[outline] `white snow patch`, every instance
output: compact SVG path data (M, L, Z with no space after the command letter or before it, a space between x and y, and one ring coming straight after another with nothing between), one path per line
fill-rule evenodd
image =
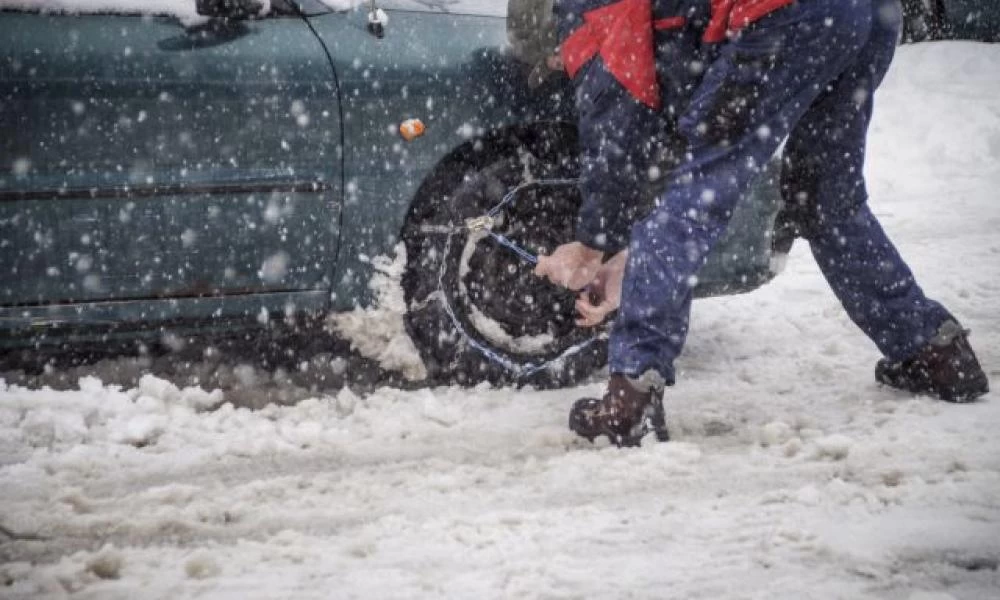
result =
M386 388L362 398L348 390L286 406L243 410L208 392L189 392L153 378L127 390L85 377L76 390L26 389L0 382L0 595L11 600L46 598L410 598L632 597L637 598L849 598L853 600L980 600L997 597L1000 586L1000 406L994 393L971 405L952 405L880 387L871 380L877 352L841 311L804 244L796 242L783 275L753 294L697 301L677 385L668 390L665 407L674 442L626 450L579 441L566 427L566 412L574 400L602 392L599 384L564 390L436 388L409 392ZM1000 45L930 44L903 48L878 97L867 168L873 206L926 290L959 316L994 383L1000 380L1000 202L1000 147L983 141L999 131ZM139 446L119 441L134 421ZM371 314L363 333L387 327Z
M104 14L137 15L172 16L177 18L186 25L194 25L207 21L208 18L198 14L194 0L0 0L0 9L9 9L26 11L71 14ZM259 0L262 5L262 16L270 11L270 0Z
M814 441L817 451L817 457L835 460L841 460L847 457L853 443L851 439L846 436L839 434L835 434L820 438Z
M73 14L101 14L105 13L129 15L160 15L175 16L187 23L195 23L206 19L196 13L194 0L0 0L0 9L6 9ZM444 2L435 2L429 6L437 12L479 14L506 17L506 4L495 0L448 0ZM369 5L369 0L319 0L333 10L346 10ZM397 0L401 8L415 10L428 10L429 4L418 0ZM262 15L270 12L271 0L258 0L263 6Z
M383 369L401 372L408 380L421 380L427 377L426 369L412 340L407 333L403 319L407 309L405 298L400 282L406 267L406 246L401 242L395 247L395 257L380 256L373 259L374 273L368 285L375 294L373 307L332 314L329 318L329 322L337 333L349 341L353 350L368 358L376 360Z
M0 9L79 15L90 14L142 15L159 16L171 16L177 18L186 26L191 26L206 22L208 18L197 13L195 0L0 0ZM320 0L333 10L348 10L362 5L367 0ZM260 17L269 14L271 9L271 0L257 0L261 5Z
M513 336L497 321L485 315L474 306L470 304L470 321L476 331L482 335L489 341L503 348L513 352L530 354L544 351L556 340L551 333L535 335Z
M206 579L218 576L222 571L216 560L212 555L204 551L199 551L184 563L184 571L187 576L192 579Z
M509 333L500 322L485 315L473 304L469 302L469 320L474 329L488 341L509 351L516 353L532 354L541 352L547 349L555 340L554 336L548 333L535 335L515 336ZM468 293L465 281L470 269L470 262L477 249L478 245L487 237L481 232L467 237L459 263L459 292L467 297Z

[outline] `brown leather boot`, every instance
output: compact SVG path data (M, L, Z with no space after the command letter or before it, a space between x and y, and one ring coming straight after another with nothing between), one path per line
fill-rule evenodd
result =
M652 370L636 380L620 374L611 374L607 391L602 398L583 398L574 403L569 416L569 426L572 431L591 441L601 435L607 436L611 442L620 447L639 446L643 437L653 431L658 441L668 441L669 435L666 426L662 400L664 383L662 378Z
M894 363L882 358L877 364L875 375L878 382L910 392L928 394L949 402L963 403L972 401L989 391L988 380L968 342L968 331L964 330L954 321L950 320L942 324L935 338L914 356L906 360Z

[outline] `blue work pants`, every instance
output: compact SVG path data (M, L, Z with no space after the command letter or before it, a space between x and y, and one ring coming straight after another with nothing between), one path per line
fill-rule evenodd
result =
M695 275L723 233L736 204L784 141L783 195L824 276L854 322L871 338L885 356L895 361L909 357L926 344L949 314L937 303L927 298L868 206L863 171L865 144L875 90L893 59L901 18L898 0L800 0L752 24L720 46L678 125L688 144L685 161L667 177L667 185L651 214L632 228L620 312L610 335L610 371L635 376L655 368L670 383L674 383L674 362L686 340Z

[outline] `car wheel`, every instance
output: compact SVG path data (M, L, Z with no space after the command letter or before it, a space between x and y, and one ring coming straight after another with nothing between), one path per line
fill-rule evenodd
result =
M466 220L482 216L500 204L510 191L520 189L515 198L499 212L492 230L533 254L546 253L573 239L574 222L580 199L574 180L578 170L576 130L566 127L541 130L518 130L477 141L450 157L421 187L403 234L408 262L402 281L407 305L406 326L424 361L430 377L437 381L470 385L484 380L501 385L516 383L547 387L567 385L581 379L606 362L606 344L602 332L575 327L574 294L532 275L534 265L489 235L466 228Z

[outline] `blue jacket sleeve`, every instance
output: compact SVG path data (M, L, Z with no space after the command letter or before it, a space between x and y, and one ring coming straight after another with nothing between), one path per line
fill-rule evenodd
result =
M656 112L634 98L606 69L600 57L595 57L577 73L574 82L579 135L582 203L576 223L576 239L589 247L612 253L628 246L631 227L649 211L650 190L658 189L656 165L664 172L679 161L685 146L683 138L678 136L674 121L683 110L700 78L696 65L705 64L713 50L699 45L701 31L709 16L709 4L701 0L654 0L654 17L685 16L689 25L680 31L664 31L656 34L656 57L664 108ZM563 41L584 22L583 13L615 0L556 0L553 9L559 40Z
M643 192L650 179L650 157L654 154L653 141L657 138L656 125L660 122L652 110L633 98L606 70L599 57L590 61L575 77L580 151L580 187L582 202L576 225L576 239L589 247L611 253L617 252L628 245L631 226L643 213Z
M648 180L649 147L656 119L653 111L632 97L605 68L599 56L595 57L577 73L574 82L580 146L580 187L582 202L576 225L576 239L589 247L614 254L627 246L631 227L639 215L643 187ZM559 39L564 40L583 23L583 13L600 5L608 4L608 0L561 0L554 3L554 13Z

